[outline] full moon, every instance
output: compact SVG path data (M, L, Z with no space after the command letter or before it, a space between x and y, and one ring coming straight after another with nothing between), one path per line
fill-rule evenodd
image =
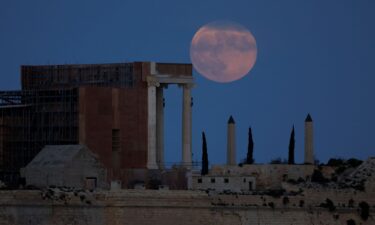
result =
M224 83L235 81L247 75L255 64L257 53L257 48L255 39L251 32L243 26L233 22L224 21L209 23L201 27L195 34L191 42L190 53L191 60L194 67L199 73L208 79L214 81Z

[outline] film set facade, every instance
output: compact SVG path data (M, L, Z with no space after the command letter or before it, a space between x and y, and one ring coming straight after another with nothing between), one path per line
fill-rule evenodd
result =
M45 145L61 145L80 144L85 145L98 156L103 165L108 169L109 179L126 179L121 171L128 169L138 169L155 170L164 168L164 146L163 142L164 104L163 89L172 84L177 84L182 88L183 94L182 105L183 109L182 122L182 165L188 169L191 165L191 114L192 100L190 91L194 83L192 75L192 64L159 63L149 62L134 62L132 63L34 66L21 66L21 79L22 89L18 91L0 91L0 179L8 183L17 183L19 178L19 170L27 165Z

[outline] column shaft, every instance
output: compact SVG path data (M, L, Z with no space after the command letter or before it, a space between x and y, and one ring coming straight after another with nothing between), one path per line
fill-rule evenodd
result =
M227 139L227 165L234 166L236 165L236 151L235 132L235 125L234 123L230 123L228 124Z
M184 84L183 87L183 100L182 121L182 160L183 166L187 168L191 168L192 162L192 137L191 139L192 133L192 123L191 96L191 86Z
M163 169L164 167L164 108L163 87L161 86L157 88L156 93L156 103L157 119L156 124L157 128L157 162L159 169Z
M314 158L313 139L313 123L311 122L305 122L305 156L304 163L307 164L314 164Z
M156 156L156 137L157 133L156 128L156 86L152 84L149 84L148 89L148 145L147 164L147 168L150 169L157 169Z

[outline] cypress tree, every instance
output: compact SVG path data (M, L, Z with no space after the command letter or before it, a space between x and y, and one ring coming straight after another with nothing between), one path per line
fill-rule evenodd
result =
M295 163L294 159L294 155L295 141L295 137L294 124L292 130L290 137L288 157L288 164L293 164Z
M252 131L251 127L249 127L248 134L248 147L247 151L246 164L252 164L254 162L253 155L254 141L253 143Z
M205 134L206 133L202 132L202 164L201 175L205 175L208 174L208 163L209 165L208 159L207 146Z

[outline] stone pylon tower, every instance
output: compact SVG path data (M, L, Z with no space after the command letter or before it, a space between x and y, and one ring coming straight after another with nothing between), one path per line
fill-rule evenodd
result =
M310 114L308 114L305 120L305 139L304 137L305 144L305 148L304 163L307 164L314 164L314 158L313 139L313 122L311 117Z
M232 116L231 115L228 121L227 132L227 165L236 165L236 152L235 133L235 122Z

